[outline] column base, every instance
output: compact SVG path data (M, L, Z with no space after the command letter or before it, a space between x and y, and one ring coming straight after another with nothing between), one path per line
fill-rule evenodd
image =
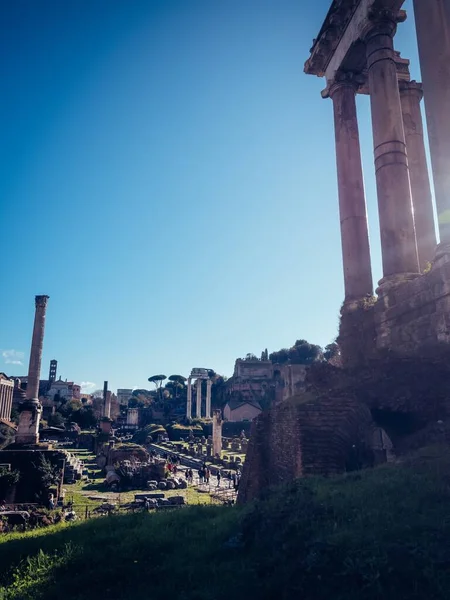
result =
M415 279L422 275L419 273L401 273L383 277L378 283L378 288L376 289L376 293L379 297L385 295L392 289L402 284Z

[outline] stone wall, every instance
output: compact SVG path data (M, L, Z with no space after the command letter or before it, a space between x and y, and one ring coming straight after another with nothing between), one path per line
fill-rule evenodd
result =
M401 357L430 355L447 351L450 356L450 261L433 267L429 272L409 281L404 282L382 292L376 301L371 299L364 300L352 307L343 307L339 341L345 366L357 366L386 353Z
M342 369L325 363L314 365L308 371L306 392L292 398L262 414L253 422L243 475L240 486L238 500L241 504L255 497L267 486L280 484L298 477L313 475L333 475L383 462L375 440L381 437L390 441L385 448L397 455L418 447L450 439L450 361L442 359L389 358L370 362L360 368Z
M370 449L372 432L374 427L368 408L347 395L318 398L318 400L302 402L303 398L297 397L262 414L253 423L243 473L239 488L238 502L243 503L253 499L266 487L279 484L302 476L314 474L327 475L342 473L352 458L352 452L358 452L360 456L365 453L365 449Z

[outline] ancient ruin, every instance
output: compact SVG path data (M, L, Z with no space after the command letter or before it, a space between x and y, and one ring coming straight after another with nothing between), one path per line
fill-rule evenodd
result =
M268 485L311 474L331 475L380 463L427 443L450 440L447 421L450 411L447 387L450 332L450 151L450 3L446 0L413 0L423 84L410 80L409 63L393 46L397 25L406 19L402 0L334 0L305 65L305 73L325 78L324 98L331 98L333 104L345 295L341 313L339 340L344 368L318 364L307 372L304 391L270 409L254 421L238 499L242 503L254 497ZM383 276L374 295L355 94L370 94L382 256ZM422 94L425 102L439 230L440 243L436 245L432 198L420 109Z
M39 401L39 386L42 355L47 302L49 297L45 295L40 295L35 297L35 317L30 355L26 396L26 400L19 406L20 414L20 418L16 438L16 444L37 444L39 441L39 425L42 411L42 407Z
M445 75L450 69L449 21L445 0L415 0L414 4L432 163L439 227L440 244L436 247L430 179L427 168L420 107L422 84L410 80L408 64L393 47L397 25L406 19L402 0L334 0L305 65L305 73L325 77L326 85L322 95L333 102L345 293L341 316L340 341L344 362L349 365L359 364L387 349L400 356L410 356L449 341L448 319L449 315L450 200L446 191L449 185L448 162L450 158L450 120L445 112L450 100L450 86ZM356 93L370 94L383 266L383 275L374 298L366 210L355 98Z
M195 418L201 418L202 396L202 382L206 379L206 402L205 419L211 419L211 393L212 381L209 374L209 370L204 368L193 368L188 378L187 391L186 419L192 419L192 380L195 379L196 391L196 409Z

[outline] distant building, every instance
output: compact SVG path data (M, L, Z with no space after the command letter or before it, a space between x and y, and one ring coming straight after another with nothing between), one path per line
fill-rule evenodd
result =
M11 420L11 413L13 401L14 383L13 378L8 377L2 372L0 372L0 422L5 422L9 424Z
M237 422L238 421L250 421L257 417L262 411L260 404L256 401L235 398L228 401L225 406L223 411L224 419L227 421Z
M127 389L123 388L121 389L117 389L117 397L119 404L128 404L128 400L132 397L133 390L131 389Z
M63 381L60 376L59 379L51 383L50 387L45 395L52 400L54 400L55 396L61 398L62 400L69 401L73 399L80 400L81 398L81 386L72 382L67 380Z

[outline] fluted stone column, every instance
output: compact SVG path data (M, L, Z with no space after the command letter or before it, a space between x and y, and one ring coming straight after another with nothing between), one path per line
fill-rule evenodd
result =
M202 391L201 387L202 383L202 379L197 379L196 382L196 418L201 418L201 409Z
M423 96L422 85L414 81L409 82L400 81L400 95L410 178L417 246L419 261L419 265L421 272L433 260L436 250L436 236L433 212L433 203L426 156L420 102Z
M355 83L350 75L338 74L336 80L330 87L328 92L333 101L335 132L336 154L342 248L345 294L345 301L347 302L373 294L373 288L365 195L355 97L356 91Z
M413 0L420 62L424 93L425 108L437 210L440 241L440 251L450 253L450 0Z
M187 400L186 415L187 419L191 419L192 417L192 381L191 377L188 378L187 389Z
M35 296L35 316L30 356L27 387L26 394L26 400L20 405L20 415L16 438L16 443L23 444L36 444L39 440L39 425L42 411L42 407L38 398L41 363L45 325L45 320L47 301L49 297L45 295Z
M393 44L397 15L388 11L371 11L371 24L365 32L366 51L374 144L374 150L382 252L383 274L382 284L390 280L401 280L418 273L419 269L412 206L410 183L396 65Z
M206 418L209 419L211 418L211 393L212 383L211 379L208 379L206 383L207 384L206 395Z

